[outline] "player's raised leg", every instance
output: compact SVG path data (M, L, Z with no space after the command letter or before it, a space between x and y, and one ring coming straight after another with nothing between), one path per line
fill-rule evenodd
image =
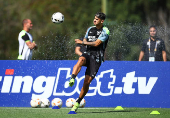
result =
M74 65L73 69L70 81L69 82L69 86L73 87L72 86L74 85L75 79L78 74L80 71L82 66L85 65L86 61L85 57L79 57L79 59L75 66Z

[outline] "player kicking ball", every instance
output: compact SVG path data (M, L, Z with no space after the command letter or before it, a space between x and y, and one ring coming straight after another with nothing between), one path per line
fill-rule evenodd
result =
M95 77L102 62L104 62L104 56L105 48L106 48L109 37L109 31L107 27L103 26L103 23L106 17L107 16L103 13L99 12L95 15L93 22L95 26L88 28L84 38L83 41L79 40L80 39L75 39L75 43L77 44L86 45L87 47L86 51L79 57L78 62L74 65L70 81L69 82L69 86L73 87L75 80L76 77L80 71L82 66L86 66L87 67L86 69L84 82L79 97L75 103L71 110L72 111L76 112L79 106L81 101L87 93L89 89L89 86L91 82Z

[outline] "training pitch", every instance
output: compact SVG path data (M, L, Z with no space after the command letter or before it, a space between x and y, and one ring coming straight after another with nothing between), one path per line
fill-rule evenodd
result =
M68 114L70 110L70 108L64 108L64 107L60 109L44 108L38 108L20 107L0 107L0 118L169 118L170 116L170 109L168 108L122 108L125 110L115 110L115 108L79 108L77 112L77 114ZM149 114L153 111L156 111L161 114Z

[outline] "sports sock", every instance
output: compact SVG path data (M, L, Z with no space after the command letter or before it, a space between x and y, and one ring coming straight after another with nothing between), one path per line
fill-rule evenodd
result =
M80 105L80 103L83 98L81 98L79 97L76 102L78 102Z
M72 73L71 78L75 79L76 77L77 76L73 74Z

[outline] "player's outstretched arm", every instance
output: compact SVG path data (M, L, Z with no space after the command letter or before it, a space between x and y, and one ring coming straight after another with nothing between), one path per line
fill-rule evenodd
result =
M78 44L87 45L96 47L100 45L102 42L100 39L95 40L97 41L92 42L82 41L78 39L75 39L75 43Z

